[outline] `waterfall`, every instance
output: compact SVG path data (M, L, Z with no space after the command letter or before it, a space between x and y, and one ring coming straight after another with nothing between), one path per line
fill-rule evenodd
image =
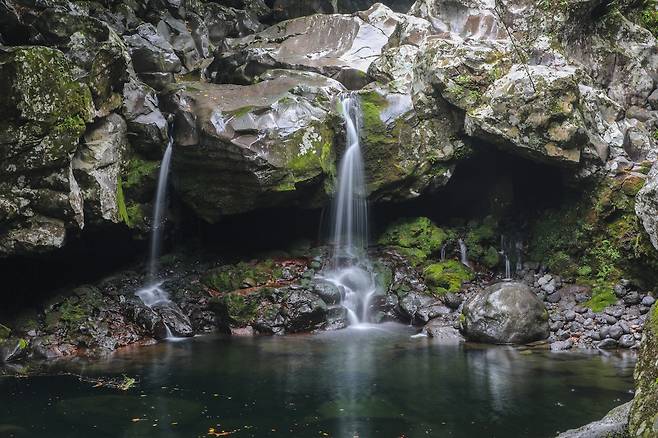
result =
M460 257L461 263L470 268L471 267L467 256L467 247L464 241L460 238L458 241L460 252Z
M440 253L440 259L441 261L445 261L446 257L446 244L442 245Z
M173 147L173 132L170 132L168 144L164 153L160 168L157 188L153 212L150 252L148 262L148 284L144 287L135 293L149 308L160 303L170 302L168 293L160 287L162 285L156 280L161 244L163 227L164 215L166 208L167 185Z
M341 99L341 112L345 123L346 133L346 149L340 164L338 175L337 193L333 205L333 242L335 250L334 258L335 262L342 256L354 257L363 255L367 246L368 231L367 206L364 165L361 153L359 133L361 112L358 96L350 94Z
M504 255L505 263L505 280L511 280L511 266L509 258L507 254Z
M342 304L347 310L350 325L369 322L368 314L370 301L376 290L376 285L371 265L367 256L368 234L368 212L364 165L360 144L360 133L361 111L358 95L350 93L341 97L340 107L346 130L346 149L339 166L336 194L332 206L332 239L333 251L330 271L323 274L322 278L334 284L344 291Z

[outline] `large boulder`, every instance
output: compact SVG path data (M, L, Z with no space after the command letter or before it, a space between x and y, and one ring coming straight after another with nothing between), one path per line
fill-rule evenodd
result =
M62 247L68 229L82 227L84 223L82 196L71 167L71 157L77 148L86 123L91 121L95 110L89 88L75 80L72 74L72 67L60 51L44 47L19 47L0 50L0 88L3 98L0 102L0 220L3 224L0 234L0 255L28 253Z
M250 86L182 83L165 98L165 107L175 115L174 185L181 199L203 219L212 222L225 215L241 213L261 208L294 204L319 205L331 187L331 180L326 178L335 173L334 136L332 125L332 100L345 89L339 82L310 72L274 71L267 75L264 81Z
M341 81L349 88L356 89L360 88L368 82L367 75L368 68L374 59L378 57L403 16L392 11L380 3L366 11L350 15L314 15L293 19L266 29L259 33L242 38L225 40L227 50L220 51L206 74L216 82L224 82L246 84L259 80L259 76L269 69L281 68L313 71Z
M490 343L503 344L521 344L544 339L549 336L548 313L542 301L538 299L528 286L520 282L502 282L490 286L467 301L463 308L461 322L461 331L468 340Z
M658 436L658 306L654 305L645 323L641 345L637 363L634 374L636 388L629 421L629 436L634 437L649 438Z

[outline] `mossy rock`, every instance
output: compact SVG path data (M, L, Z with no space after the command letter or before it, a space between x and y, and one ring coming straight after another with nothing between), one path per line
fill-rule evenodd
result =
M2 324L0 324L0 340L9 338L12 332L10 328Z
M442 262L429 265L424 270L424 277L432 292L437 295L441 295L449 292L456 293L460 291L463 283L473 280L475 274L471 270L456 260L448 260Z
M278 279L282 274L281 268L276 265L272 260L267 260L256 264L252 264L243 262L233 265L226 265L212 270L202 279L203 283L210 287L219 291L228 292L240 289L265 285L270 281Z
M640 286L649 289L658 284L658 252L653 248L645 231L635 213L635 192L641 184L636 175L622 175L616 178L606 178L590 181L581 194L567 198L560 208L542 212L530 227L529 256L531 260L545 263L551 271L603 289L623 278L631 280ZM600 303L592 303L596 307L600 307Z
M437 226L429 219L425 217L420 217L416 218L406 218L391 224L380 237L377 242L381 245L395 247L400 253L408 257L413 264L420 264L427 260L431 255L437 253L448 238L448 234L443 230Z
M658 306L654 305L645 323L643 337L634 374L636 388L629 420L629 432L631 437L648 438L658 437L658 367L655 362L658 357Z
M591 299L583 303L584 306L589 307L592 311L597 312L601 312L607 307L616 304L617 298L613 291L612 284L595 285L592 290L592 295Z

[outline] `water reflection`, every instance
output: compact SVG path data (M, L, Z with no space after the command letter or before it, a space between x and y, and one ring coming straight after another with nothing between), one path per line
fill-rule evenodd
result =
M28 437L46 431L52 436L75 437L143 437L207 436L209 430L230 432L235 437L329 436L334 437L415 437L438 436L463 437L555 436L555 432L591 421L631 397L633 356L534 353L528 354L509 347L439 345L430 338L409 338L414 332L405 326L384 325L368 330L351 329L317 335L259 338L199 338L177 343L166 343L116 354L103 362L90 364L70 364L65 368L88 375L119 376L124 374L138 378L138 387L126 392L97 388L69 377L0 380L0 404L9 408L0 413L0 425L26 429ZM37 425L32 421L36 413L42 422Z

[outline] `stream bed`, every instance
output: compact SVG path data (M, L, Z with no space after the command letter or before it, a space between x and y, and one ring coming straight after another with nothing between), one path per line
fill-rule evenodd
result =
M67 375L22 378L0 377L0 437L198 437L213 436L250 437L465 437L553 437L556 433L601 418L610 408L632 399L634 355L628 354L551 353L546 351L521 351L513 348L470 345L442 345L429 338L410 338L415 329L392 323L363 328L309 335L252 338L209 336L121 351L106 359L90 363L80 361L61 363L52 367L52 374L71 373ZM136 383L127 391L95 386L87 378L136 378Z

